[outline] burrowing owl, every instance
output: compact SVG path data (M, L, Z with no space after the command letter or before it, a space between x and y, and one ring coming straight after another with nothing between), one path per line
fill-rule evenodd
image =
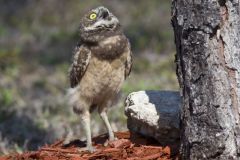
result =
M69 70L71 89L70 97L69 99L75 113L79 115L85 131L87 139L87 148L89 151L93 151L91 138L90 119L90 114L93 109L96 108L105 124L109 135L109 140L114 140L114 134L111 127L106 113L108 108L119 91L126 77L130 74L132 63L131 51L129 42L122 30L118 19L105 7L99 7L92 10L83 17L80 22L80 42L74 52L73 62Z

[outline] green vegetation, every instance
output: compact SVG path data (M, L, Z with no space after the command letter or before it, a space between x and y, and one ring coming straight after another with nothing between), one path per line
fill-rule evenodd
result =
M138 0L138 2L124 0L120 1L106 0L99 1L95 0L85 0L81 1L75 0L62 1L54 0L50 1L44 0L39 1L35 0L30 1L26 0L2 0L0 3L0 11L1 15L0 20L0 104L0 154L6 154L12 151L21 152L25 150L32 150L46 143L50 143L65 136L71 130L77 137L82 137L81 127L78 116L73 114L71 108L66 103L66 95L69 84L67 76L67 72L71 61L72 51L78 40L78 35L77 28L79 24L79 19L84 13L90 9L100 5L106 6L118 16L131 43L134 55L134 65L130 76L123 87L118 102L109 112L110 117L113 127L118 130L126 130L126 118L124 115L124 99L131 92L142 90L177 90L178 86L175 72L174 55L175 49L172 30L170 23L170 0L153 0L149 1L143 0ZM92 122L94 135L105 132L99 116L94 112Z
M8 106L12 104L13 102L13 98L14 100L13 95L13 94L11 90L5 89L1 89L3 90L0 90L1 97L0 102L3 106Z

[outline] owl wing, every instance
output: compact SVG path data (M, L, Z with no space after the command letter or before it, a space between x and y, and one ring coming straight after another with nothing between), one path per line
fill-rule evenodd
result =
M132 54L131 49L129 41L126 47L128 48L126 48L127 50L127 59L125 63L125 80L129 75L130 74L132 67Z
M74 50L74 53L73 62L70 68L69 72L70 84L71 88L73 88L77 86L80 82L88 66L91 56L91 52L86 46L82 45L81 46L77 46Z

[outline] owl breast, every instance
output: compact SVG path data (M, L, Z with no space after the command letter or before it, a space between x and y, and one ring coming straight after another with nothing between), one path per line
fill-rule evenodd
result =
M120 57L111 61L100 59L96 56L93 55L93 56L90 61L88 68L80 84L80 89L86 98L94 100L91 102L97 104L106 99L108 99L116 95L119 91L122 85L124 80L125 60L125 54L122 54Z

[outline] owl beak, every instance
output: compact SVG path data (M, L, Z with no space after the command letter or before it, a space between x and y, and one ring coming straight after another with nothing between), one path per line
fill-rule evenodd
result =
M102 14L102 18L104 19L108 18L109 14L109 12L108 11L104 11Z

